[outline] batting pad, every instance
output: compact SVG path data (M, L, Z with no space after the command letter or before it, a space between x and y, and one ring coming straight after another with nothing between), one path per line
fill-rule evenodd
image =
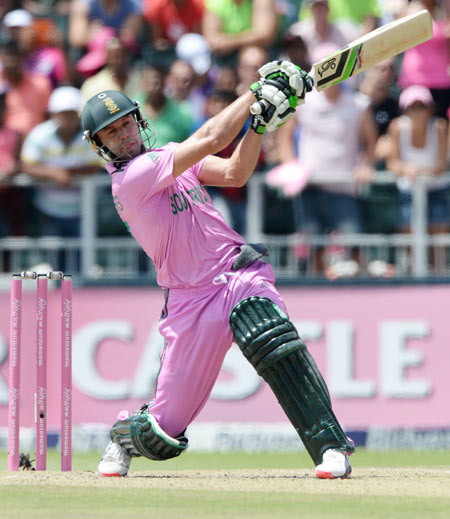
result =
M330 398L325 382L314 361L294 326L280 308L267 298L251 297L240 302L233 308L229 319L235 340L245 356L271 388L284 411L298 433L311 457L316 465L321 463L323 453L326 449L335 448L350 452L354 451L332 410Z
M148 412L145 406L140 411L126 419L116 422L113 426L110 432L112 441L118 444L126 450L128 454L134 457L143 456L153 460L166 460L180 455L188 446L188 439L182 435L176 438L169 436L159 425L155 417Z

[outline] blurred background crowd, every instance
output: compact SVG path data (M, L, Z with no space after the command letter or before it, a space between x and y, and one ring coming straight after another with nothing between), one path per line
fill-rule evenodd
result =
M156 0L0 0L0 238L24 236L80 237L80 179L81 175L104 174L101 163L82 139L79 112L87 98L104 89L119 89L140 102L143 115L155 130L156 146L184 140L206 120L228 105L259 78L258 69L271 59L287 59L304 69L363 34L417 10L426 9L433 15L433 39L321 93L313 92L291 121L276 132L266 136L255 176L264 175L264 212L260 229L267 235L297 235L296 257L299 274L305 262L328 279L357 275L362 264L360 247L321 246L307 248L309 236L339 237L363 233L404 234L411 233L414 184L418 178L427 177L426 222L429 235L448 235L450 228L449 149L450 83L450 0ZM214 201L237 232L247 235L248 188L209 189ZM376 255L363 265L375 276L395 276L395 251L390 250L381 259ZM100 217L99 235L124 235L112 211L106 208ZM41 180L24 189L13 181L17 175ZM430 250L429 264L432 269L441 261L448 267L448 257L436 258ZM389 171L395 179L385 183L376 182L378 173ZM220 153L230 154L236 142ZM412 268L406 261L404 272Z

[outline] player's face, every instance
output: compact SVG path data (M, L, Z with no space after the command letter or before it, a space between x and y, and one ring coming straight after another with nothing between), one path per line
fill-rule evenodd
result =
M140 154L142 149L142 139L138 125L132 113L117 120L98 132L98 135L102 143L120 159L130 160Z

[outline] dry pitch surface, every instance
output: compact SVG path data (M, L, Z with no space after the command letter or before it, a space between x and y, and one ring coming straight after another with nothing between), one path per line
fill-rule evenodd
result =
M58 471L9 473L4 471L0 472L0 486L28 485L85 487L90 488L128 488L132 489L149 488L156 489L205 491L210 490L236 492L242 491L251 492L283 492L307 494L335 494L353 496L374 496L433 497L450 498L450 469L413 467L397 468L356 468L351 478L344 480L317 480L309 469L287 469L189 470L175 471L167 470L137 471L124 478L101 478L93 471L76 471L64 473Z

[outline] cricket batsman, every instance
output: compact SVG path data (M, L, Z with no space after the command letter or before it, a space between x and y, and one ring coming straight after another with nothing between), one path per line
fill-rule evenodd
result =
M263 244L247 244L242 237L231 229L213 206L204 186L236 187L244 185L254 170L265 131L274 131L291 117L314 83L309 76L289 61L267 63L259 71L261 78L243 95L181 143L170 143L160 148L152 148L152 130L141 115L138 104L119 91L104 91L90 98L82 112L84 134L96 153L106 160L112 183L112 194L116 209L132 234L155 264L158 284L164 289L165 302L158 328L165 340L154 401L132 414L120 415L110 431L111 439L97 469L102 476L126 476L133 457L144 456L153 460L164 460L178 456L189 446L185 430L204 407L220 371L225 356L234 340L257 372L269 385L301 439L316 466L315 473L318 478L345 478L352 472L348 457L354 450L353 443L344 433L333 412L327 386L307 348L288 317L286 307L275 286L274 273L269 263L261 260L268 250ZM214 155L227 146L239 134L251 112L251 125L230 158L220 158Z

